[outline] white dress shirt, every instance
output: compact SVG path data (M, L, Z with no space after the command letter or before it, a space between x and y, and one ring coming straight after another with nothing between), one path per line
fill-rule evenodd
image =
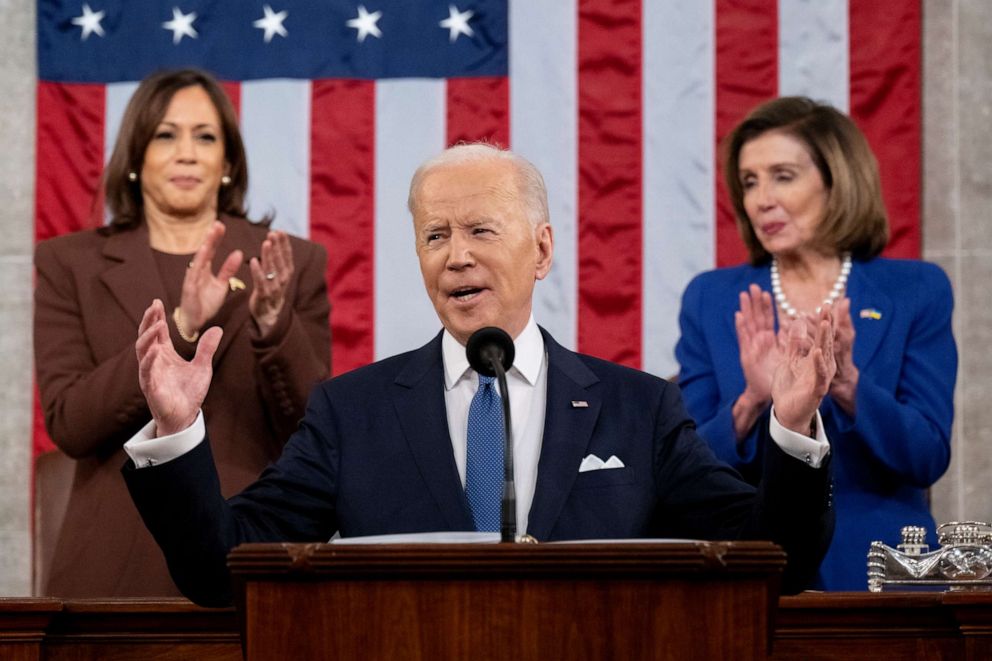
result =
M525 328L514 341L515 356L513 365L507 374L514 448L513 453L517 527L518 535L526 532L529 512L536 486L538 465L544 429L547 387L547 359L542 335L532 315ZM478 375L469 365L464 347L445 329L442 339L442 354L444 369L445 402L450 439L463 490L466 476L467 434L468 412L478 387Z

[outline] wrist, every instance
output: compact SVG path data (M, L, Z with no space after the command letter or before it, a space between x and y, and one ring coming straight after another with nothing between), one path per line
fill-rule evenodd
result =
M853 374L853 378L849 375L845 378L835 378L831 383L829 393L831 397L844 411L853 416L855 411L856 398L858 383L858 371L854 369Z
M176 307L172 315L174 323L179 334L182 339L189 343L195 343L199 337L199 330L192 327L185 319L180 307Z
M771 401L770 397L763 398L755 393L750 387L746 387L738 398L737 403L742 409L755 412L759 412L764 410L769 405Z
M251 312L252 319L257 330L257 339L262 340L267 344L278 344L285 335L290 325L290 318L289 309L285 304L276 309L270 309L256 315L255 312Z
M278 315L266 314L255 317L253 315L253 320L261 338L268 338L277 324L278 320Z
M815 413L807 417L800 417L793 419L783 418L776 409L773 413L779 425L788 430L812 438L816 438L816 417Z
M859 378L859 372L857 368L852 366L837 373L832 381L831 385L850 391L856 390L857 385Z
M155 420L155 430L154 434L155 438L160 438L173 435L184 431L192 427L196 421L198 410L192 418L176 423L168 421L163 421Z

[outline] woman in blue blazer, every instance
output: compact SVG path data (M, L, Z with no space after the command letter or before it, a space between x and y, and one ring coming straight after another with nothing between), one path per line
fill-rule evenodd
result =
M866 554L873 539L896 543L902 525L921 525L934 532L926 491L948 468L957 356L951 329L953 294L947 277L937 266L919 261L878 258L889 237L876 162L864 137L848 117L831 107L798 96L772 100L756 108L728 137L725 175L740 232L749 252L750 264L707 272L693 279L684 293L680 318L681 336L676 351L686 406L716 454L752 478L760 473L757 433L769 413L770 387L781 358L785 327L809 322L823 305L832 306L838 367L820 411L832 446L836 528L833 542L821 566L818 587L829 590L866 590Z

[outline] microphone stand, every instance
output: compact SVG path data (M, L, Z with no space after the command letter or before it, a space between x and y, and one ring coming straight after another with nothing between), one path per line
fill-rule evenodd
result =
M511 417L508 388L505 371L502 362L501 351L495 347L491 346L486 348L483 358L488 361L496 375L502 395L501 399L504 418L504 471L503 492L501 500L501 543L515 543L517 528L516 521L516 505L513 462L513 450Z

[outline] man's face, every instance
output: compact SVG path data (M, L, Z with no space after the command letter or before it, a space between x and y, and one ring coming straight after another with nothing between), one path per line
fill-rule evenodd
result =
M534 282L545 277L551 266L553 247L551 226L545 223L536 229L529 220L519 197L514 166L509 161L483 160L437 167L422 179L414 217L417 251L427 292L443 325L460 343L465 344L474 331L487 326L498 326L515 338L524 328L531 313Z

